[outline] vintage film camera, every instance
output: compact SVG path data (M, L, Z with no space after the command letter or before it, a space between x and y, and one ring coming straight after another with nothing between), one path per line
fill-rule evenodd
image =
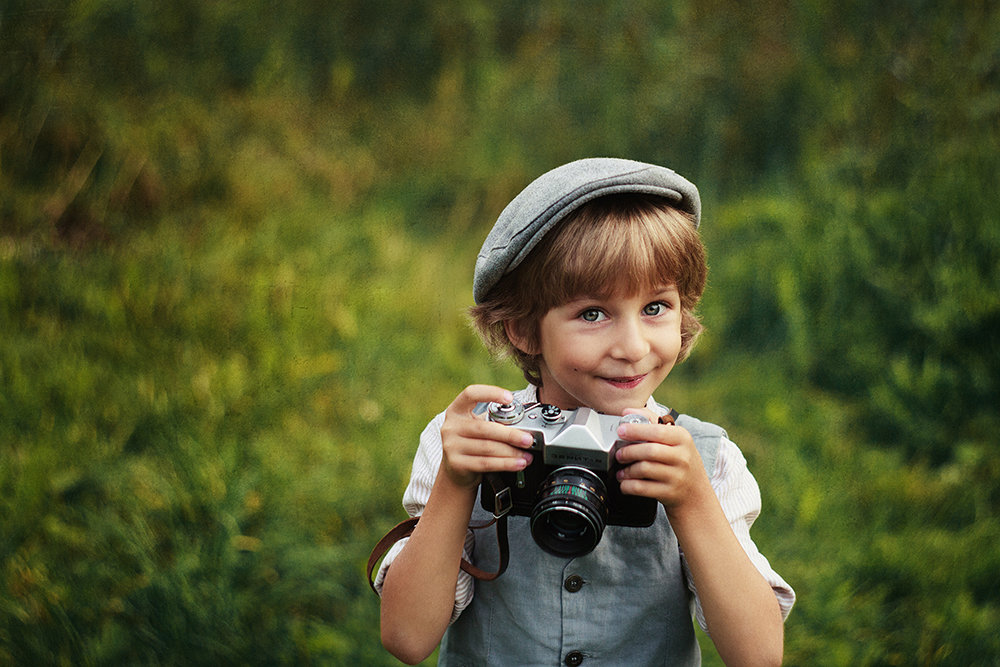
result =
M511 404L490 403L479 406L480 411L485 410L491 421L512 426L529 433L534 437L532 463L521 472L498 473L499 483L484 481L481 485L480 502L482 507L498 516L508 513L529 517L532 536L541 548L552 554L563 557L584 556L597 546L606 525L645 527L654 523L658 505L654 499L622 494L616 474L621 467L615 460L615 452L628 442L618 439L617 428L623 422L649 423L642 415L610 416L585 408L564 411L555 406L537 403L523 405L516 401Z

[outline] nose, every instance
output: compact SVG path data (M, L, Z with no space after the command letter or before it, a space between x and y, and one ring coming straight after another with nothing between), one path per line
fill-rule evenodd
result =
M638 318L629 318L619 321L613 346L611 352L613 357L631 362L639 361L650 353L651 347L642 323Z

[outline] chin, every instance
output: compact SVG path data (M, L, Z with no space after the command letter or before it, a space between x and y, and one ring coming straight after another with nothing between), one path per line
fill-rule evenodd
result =
M622 415L626 409L633 408L645 408L648 400L649 396L645 394L637 394L633 397L627 397L611 400L595 402L591 407L601 413L612 415Z

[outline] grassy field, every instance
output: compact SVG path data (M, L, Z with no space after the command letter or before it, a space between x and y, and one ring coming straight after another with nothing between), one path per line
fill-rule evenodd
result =
M15 3L0 16L0 377L0 664L396 664L378 643L378 604L364 580L364 561L377 538L403 516L400 499L420 429L469 382L523 386L518 372L489 358L465 323L475 252L502 206L537 173L577 156L613 154L665 163L701 185L711 281L701 309L708 332L656 396L680 410L723 425L744 452L763 492L764 511L753 532L758 545L800 596L785 629L789 665L995 665L1000 654L1000 459L996 454L1000 373L1000 204L996 10L982 7L848 9L855 23L832 20L842 9L819 3L754 13L733 2L722 10L640 3L633 12L603 9L603 34L558 2L492 14L472 1L445 15L426 2L398 8L412 31L381 14L293 3L266 20L266 4L183 3L158 17L133 4L108 0L66 8ZM704 637L706 664L720 663Z

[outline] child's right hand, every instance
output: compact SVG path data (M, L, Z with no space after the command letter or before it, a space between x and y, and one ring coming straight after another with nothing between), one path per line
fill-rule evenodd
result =
M446 410L444 423L441 429L443 450L442 469L453 483L460 487L473 488L479 485L482 473L523 470L531 461L532 454L525 450L531 447L533 440L531 435L515 428L489 421L485 414L477 415L473 411L477 404L485 402L510 403L513 399L512 393L499 387L484 385L471 385L462 391Z

